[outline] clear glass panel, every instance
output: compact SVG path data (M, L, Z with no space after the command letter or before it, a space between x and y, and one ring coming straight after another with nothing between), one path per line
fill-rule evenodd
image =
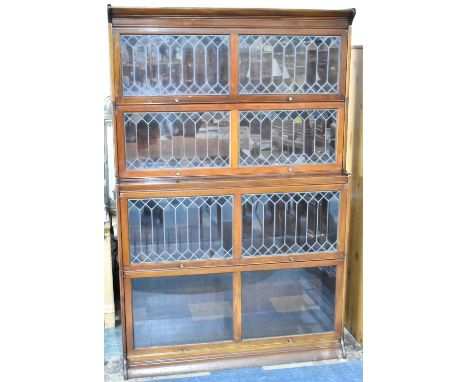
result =
M124 96L149 96L229 94L229 35L121 35L121 47L122 83Z
M338 81L340 48L341 40L340 36L298 36L240 35L239 40L239 94L336 94L338 90Z
M132 279L132 298L134 333L134 344L135 348L199 343L232 340L233 335L232 310L232 273L222 274Z
M128 212L130 259L132 264L179 261L219 259L232 257L232 218L233 200L232 196L196 196L187 197L144 199L129 199L128 204Z
M261 111L241 111L239 117L240 131L239 135L240 149L240 166L260 166L302 164L324 164L336 162L336 150L337 120L338 110L334 109L330 110L322 109L318 110L283 110Z
M313 192L265 194L256 194L242 195L242 235L243 257L264 256L333 251L337 251L338 241L338 231L340 191L324 191L322 192Z
M334 331L335 303L336 273L335 267L315 267L307 268L269 271L247 272L242 272L242 337L246 339L294 335Z
M126 154L126 164L127 170L171 169L177 168L228 167L230 163L230 113L226 111L212 112L146 112L124 113L125 144Z

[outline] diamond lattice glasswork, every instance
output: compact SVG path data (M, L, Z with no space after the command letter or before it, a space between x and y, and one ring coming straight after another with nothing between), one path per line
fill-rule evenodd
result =
M158 198L152 199L129 199L128 204L128 211L130 254L131 264L195 260L219 259L232 257L232 209L233 205L232 196L199 196L193 197Z
M303 93L310 94L336 94L338 90L340 57L340 36L297 36L241 35L239 39L239 94L299 94Z
M204 95L229 94L229 36L225 35L121 35L121 61L123 96L157 96L180 95Z
M184 168L219 167L229 167L230 155L230 113L226 111L218 112L152 112L124 113L126 164L127 170Z
M336 162L336 150L337 110L283 110L261 111L240 111L240 132L239 137L240 145L240 166L265 166L281 164L285 165L296 164L324 164Z
M243 257L278 255L297 253L309 253L329 251L336 251L338 243L338 225L340 194L339 190L318 192L283 193L271 194L251 194L242 196L242 243Z

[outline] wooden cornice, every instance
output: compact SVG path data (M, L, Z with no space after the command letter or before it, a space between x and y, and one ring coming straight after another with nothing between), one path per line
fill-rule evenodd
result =
M144 24L144 20L149 24L151 19L187 19L191 18L204 19L215 19L238 18L246 20L257 19L282 19L286 18L291 19L307 19L311 21L316 21L322 24L333 24L347 27L352 24L356 12L355 8L340 10L289 9L233 8L135 8L113 7L108 4L108 22L117 25L128 26L132 24L131 20L138 25Z

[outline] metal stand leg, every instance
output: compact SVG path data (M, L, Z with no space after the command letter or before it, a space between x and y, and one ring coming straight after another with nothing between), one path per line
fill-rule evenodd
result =
M128 380L128 368L127 363L126 356L124 353L123 358L123 378L124 380Z
M347 357L344 341L344 334L343 334L340 340L341 348L342 352L342 356L343 358L347 358Z

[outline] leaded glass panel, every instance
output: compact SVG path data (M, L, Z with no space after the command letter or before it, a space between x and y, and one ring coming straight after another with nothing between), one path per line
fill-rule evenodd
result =
M239 40L239 94L334 94L338 92L340 58L340 48L341 38L337 36L286 36L264 35L240 35Z
M146 112L124 113L126 165L127 170L170 169L179 168L228 167L230 163L230 113L225 111L217 112Z
M121 61L123 96L158 96L181 95L224 95L229 94L229 35L121 35Z
M322 191L318 192L279 193L271 194L247 194L242 196L242 256L246 257L253 256L263 256L321 252L328 251L336 251L338 246L338 227L340 196L340 191Z
M130 260L132 264L151 263L160 263L177 261L222 259L232 257L232 218L233 200L232 196L196 196L192 197L157 198L147 199L129 199L128 204L128 213Z
M259 166L305 164L327 164L336 162L337 109L330 110L279 110L257 111L241 111L239 116L240 126L239 143L240 166Z

